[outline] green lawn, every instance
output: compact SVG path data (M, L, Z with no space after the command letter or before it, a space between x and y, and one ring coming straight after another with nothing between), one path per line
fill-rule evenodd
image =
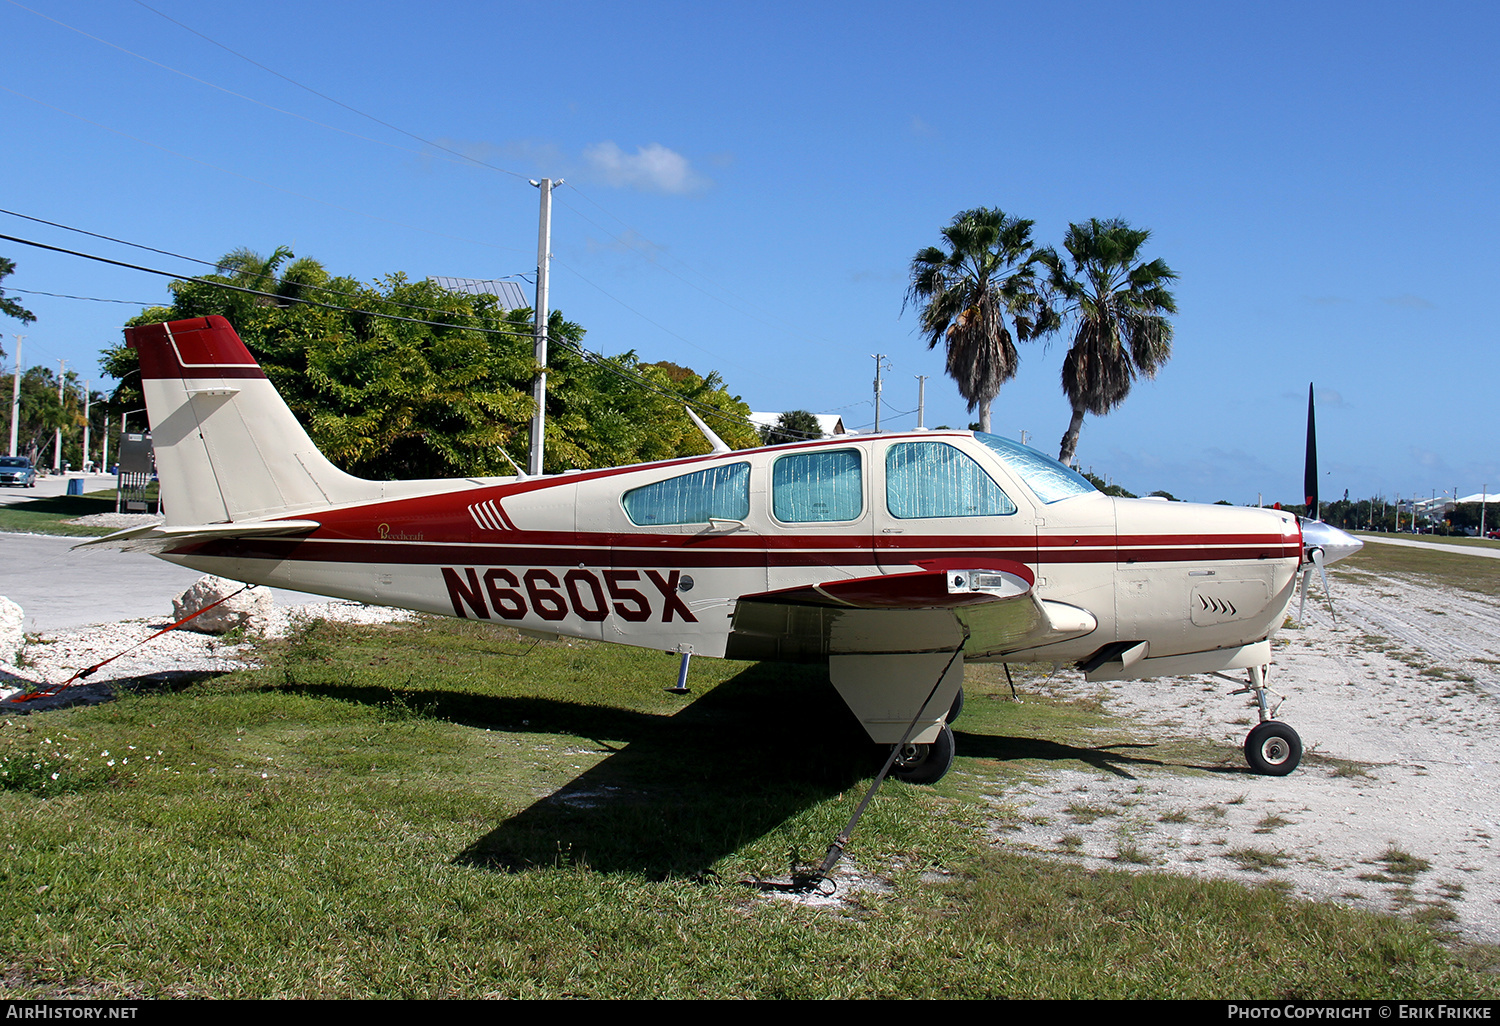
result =
M116 512L116 492L112 489L93 492L82 496L57 496L28 499L7 505L0 505L0 533L25 533L80 537L95 537L112 533L116 528L69 524L65 521L93 514Z
M1148 747L1088 702L1010 701L995 667L973 668L954 773L932 789L887 782L846 852L871 883L838 905L799 903L763 894L745 883L817 861L862 797L878 759L817 668L695 660L690 697L674 696L675 656L585 643L538 643L469 621L429 620L403 627L357 628L319 623L265 650L264 668L215 677L185 677L106 705L0 720L0 844L0 972L8 997L1071 997L1340 998L1499 997L1493 951L1463 950L1417 922L1288 899L1276 886L1249 888L1155 874L1092 873L1008 853L985 839L996 811L983 800L1015 778L1058 767L1132 773L1163 765L1236 772L1236 749Z
M1449 550L1369 542L1357 553L1340 561L1329 569L1333 576L1345 575L1362 580L1387 579L1397 575L1411 575L1433 585L1461 588L1488 597L1500 596L1500 559L1477 557L1464 551L1461 541L1491 545L1498 544L1474 539L1451 539L1455 543L1444 548Z

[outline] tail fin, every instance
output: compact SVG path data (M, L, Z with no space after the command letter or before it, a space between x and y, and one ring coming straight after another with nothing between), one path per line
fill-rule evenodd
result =
M127 345L137 350L168 526L195 525L257 519L325 506L377 498L382 485L350 476L332 465L318 450L226 319L213 316L125 329Z

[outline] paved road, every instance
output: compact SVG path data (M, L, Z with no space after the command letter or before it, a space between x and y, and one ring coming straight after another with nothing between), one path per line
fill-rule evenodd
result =
M168 563L149 555L96 549L73 552L70 547L86 539L0 533L0 594L21 605L25 617L24 628L29 633L146 617L168 617L172 599L203 575L199 572ZM0 505L66 493L66 481L61 475L39 479L36 489L0 488ZM325 600L319 596L272 588L273 599L279 607ZM89 475L84 489L92 491L109 487L114 479L107 475Z
M115 482L115 476L102 474L71 474L66 476L54 476L38 477L35 488L23 488L11 486L0 487L0 506L40 498L62 495L66 493L66 483L68 479L81 477L85 479L84 491L91 492L113 487Z
M1476 556L1487 558L1500 559L1500 548L1484 546L1467 546L1420 541L1412 539L1401 539L1361 533L1357 536L1361 541L1420 548L1451 553Z
M145 554L96 549L73 552L70 547L85 539L32 535L0 534L0 594L21 605L25 618L24 629L29 632L51 630L146 617L167 619L173 598L202 576L201 572L181 567ZM270 589L276 606L298 605L327 599L284 589Z

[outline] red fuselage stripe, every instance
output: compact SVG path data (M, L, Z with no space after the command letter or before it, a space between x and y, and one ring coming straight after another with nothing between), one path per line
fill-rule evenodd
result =
M880 560L906 563L960 557L976 560L1003 559L1033 564L1166 562L1191 563L1300 558L1300 549L1277 538L1262 539L1259 544L1246 545L1236 539L1188 544L1177 538L1155 538L1156 544L1123 547L1107 544L1042 549L1019 539L966 539L970 544L944 544L938 539L896 551L873 547L867 537L861 546L846 538L798 539L799 545L781 545L782 539L763 539L758 547L719 545L725 538L688 546L684 536L631 536L634 545L590 536L549 533L544 538L527 535L484 543L355 539L226 539L200 543L173 550L174 554L321 562L426 565L507 565L674 566L687 567L867 565Z

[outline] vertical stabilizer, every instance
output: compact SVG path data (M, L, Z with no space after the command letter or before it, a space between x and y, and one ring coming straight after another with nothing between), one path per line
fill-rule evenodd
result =
M126 343L137 351L168 526L257 519L322 506L374 498L381 492L379 484L350 476L332 465L318 450L226 319L213 316L126 329Z

